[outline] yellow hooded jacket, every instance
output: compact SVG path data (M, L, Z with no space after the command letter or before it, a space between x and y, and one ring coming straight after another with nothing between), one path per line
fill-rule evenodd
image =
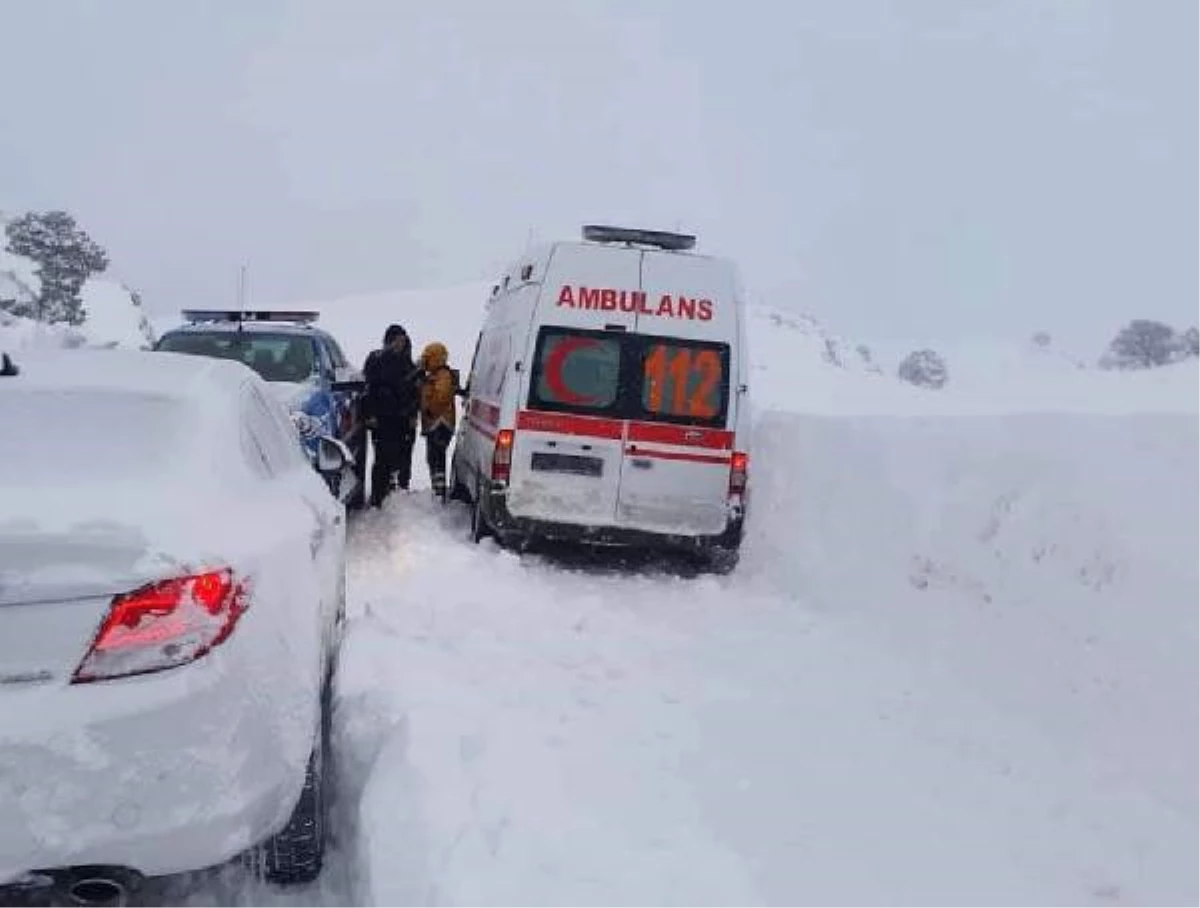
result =
M448 351L445 345L439 342L433 342L425 346L420 358L420 364L425 373L425 380L421 387L420 415L421 419L421 433L428 434L440 424L453 431L456 425L456 394L458 387L456 376L448 365Z

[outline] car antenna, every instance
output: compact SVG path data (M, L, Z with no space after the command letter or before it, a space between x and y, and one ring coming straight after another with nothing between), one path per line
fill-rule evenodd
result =
M238 330L241 331L243 324L243 316L245 312L245 300L246 284L247 266L244 262L240 267L239 273L237 295L238 325Z

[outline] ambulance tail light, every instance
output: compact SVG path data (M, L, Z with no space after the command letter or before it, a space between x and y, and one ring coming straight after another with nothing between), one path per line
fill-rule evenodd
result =
M744 496L746 490L748 478L748 467L749 457L746 452L735 451L732 456L729 484L729 497L736 497Z
M493 455L491 471L491 479L495 482L508 482L511 474L512 452L514 441L514 432L510 429L502 429L497 433Z

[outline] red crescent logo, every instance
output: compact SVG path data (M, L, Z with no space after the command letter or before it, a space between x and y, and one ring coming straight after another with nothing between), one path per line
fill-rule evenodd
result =
M557 401L573 405L589 405L595 403L596 398L577 394L567 387L563 378L563 369L567 358L573 353L598 346L598 341L584 337L566 337L560 341L546 358L543 375L548 386Z

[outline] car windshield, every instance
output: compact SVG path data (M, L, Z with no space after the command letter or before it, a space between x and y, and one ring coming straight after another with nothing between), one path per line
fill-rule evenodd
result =
M311 337L301 334L230 331L189 331L171 332L162 338L156 349L163 351L237 360L248 366L269 382L303 382L315 372L314 346Z
M126 479L163 471L178 461L179 441L186 436L187 418L176 399L165 395L97 390L7 390L0 394L0 418L5 428L0 434L0 458L7 482L71 476L81 471L99 480Z

